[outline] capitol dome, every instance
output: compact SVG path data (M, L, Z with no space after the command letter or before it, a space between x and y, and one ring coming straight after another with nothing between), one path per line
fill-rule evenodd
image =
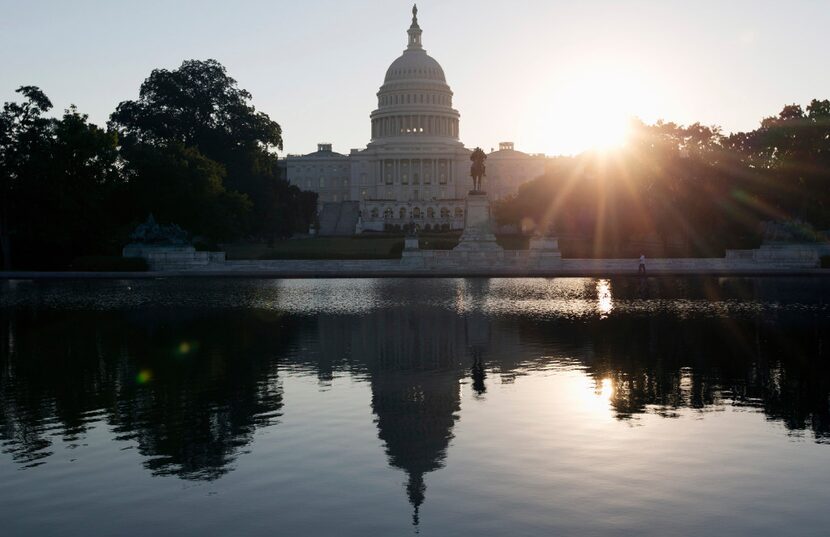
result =
M417 19L417 5L412 9L412 23L408 30L408 44L406 50L388 67L383 84L377 94L379 107L371 114L372 130L372 141L384 140L397 141L404 137L421 137L458 140L459 113L452 108L452 92L446 81L444 72L440 64L423 49L421 39L422 32Z
M386 83L403 80L423 79L434 80L446 83L443 70L439 63L425 52L422 48L413 48L405 50L402 55L393 62L387 70L384 82Z

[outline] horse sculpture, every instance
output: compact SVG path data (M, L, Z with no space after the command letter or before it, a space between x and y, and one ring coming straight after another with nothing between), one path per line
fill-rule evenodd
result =
M472 153L470 159L473 163L471 166L471 171L470 173L473 180L473 192L482 192L482 180L485 175L485 166L484 162L487 157L483 150L478 146Z

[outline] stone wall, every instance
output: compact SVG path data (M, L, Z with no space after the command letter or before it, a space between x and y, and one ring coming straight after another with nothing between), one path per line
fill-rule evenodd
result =
M124 247L122 251L122 257L140 257L146 260L150 271L189 270L187 269L206 268L211 265L220 268L225 263L226 257L225 252L197 252L193 246L171 246L159 245L131 244Z

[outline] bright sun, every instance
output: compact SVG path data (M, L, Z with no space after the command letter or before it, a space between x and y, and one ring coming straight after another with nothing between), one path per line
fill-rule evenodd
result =
M615 67L595 67L550 82L537 133L544 141L545 146L551 148L552 154L574 154L588 150L608 151L624 145L629 135L632 118L648 114L654 105L650 89L641 76Z

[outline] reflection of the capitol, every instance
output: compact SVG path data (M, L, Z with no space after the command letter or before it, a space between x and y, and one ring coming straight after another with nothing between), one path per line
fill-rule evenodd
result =
M24 465L47 463L53 436L75 439L83 436L92 423L104 419L119 440L135 440L150 472L192 479L215 479L224 474L258 428L277 425L284 404L281 374L284 370L315 374L322 382L344 373L371 384L371 407L389 464L406 472L406 489L416 520L426 492L425 475L444 466L456 422L462 417L461 385L469 385L476 399L487 398L488 383L540 371L577 373L585 406L626 420L646 412L672 417L682 408L706 410L732 404L756 408L794 430L810 430L818 442L830 440L830 374L827 357L828 319L809 310L729 317L654 309L650 315L617 315L620 309L638 313L650 300L636 284L576 279L551 280L531 289L511 280L442 280L429 283L428 291L446 293L447 303L425 297L423 285L403 286L394 281L349 281L306 288L306 306L301 305L302 286L295 282L282 283L270 298L284 305L276 310L212 309L133 311L62 311L2 310L0 336L0 436L3 450ZM555 291L559 314L553 314L538 303ZM509 314L504 302L512 295L516 307ZM361 294L357 305L337 302ZM587 308L591 314L570 315L575 308Z

